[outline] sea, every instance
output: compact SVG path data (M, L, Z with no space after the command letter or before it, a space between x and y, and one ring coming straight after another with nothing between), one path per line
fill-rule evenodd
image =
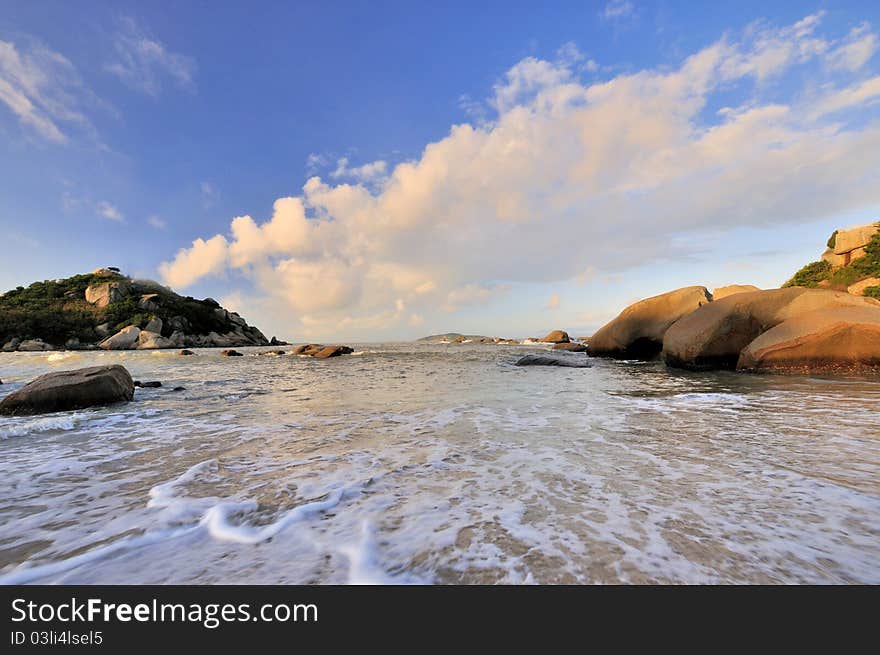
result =
M880 583L880 380L674 371L660 363L593 359L591 368L516 367L519 356L549 349L544 345L413 343L356 344L354 354L323 360L244 347L244 357L223 358L217 350L199 350L188 358L173 351L0 353L0 396L46 372L121 363L140 381L160 381L163 387L136 389L133 403L22 418L0 417L0 583L357 584Z

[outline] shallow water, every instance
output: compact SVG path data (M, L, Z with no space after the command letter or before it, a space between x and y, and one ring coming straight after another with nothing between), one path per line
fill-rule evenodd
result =
M190 358L160 352L0 354L0 393L8 393L42 372L121 362L137 380L162 380L163 389L136 389L134 403L93 410L0 421L0 583L355 583L880 582L880 381L671 372L660 365L597 360L591 369L514 367L516 357L543 347L460 344L366 344L355 355L326 360L292 356L254 356L223 358L210 349Z

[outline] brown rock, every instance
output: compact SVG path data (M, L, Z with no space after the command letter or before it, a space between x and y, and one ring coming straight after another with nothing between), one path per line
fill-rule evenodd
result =
M701 286L691 286L642 300L628 307L618 316L595 333L589 343L589 354L594 355L633 359L649 359L659 354L662 350L664 336L669 328L683 317L706 305L711 304L712 298L707 289Z
M235 350L230 349L226 349L221 351L220 355L227 357L238 357L243 356L243 354Z
M828 290L791 287L785 288L737 294L705 305L674 324L666 333L663 343L664 356L668 365L695 370L718 368L735 369L741 351L764 332L789 319L810 312L821 310L832 312L844 307L880 307L880 301Z
M847 293L860 296L864 295L865 289L875 286L880 286L880 278L875 277L871 277L862 280L851 285L847 289Z
M180 357L181 356L191 356L195 354L195 353L190 350L184 349L179 352Z
M40 376L17 391L9 395L0 402L0 415L28 415L77 409L131 400L133 396L134 388L131 376L125 368L118 365L85 368L76 370L55 372Z
M314 355L316 354L325 348L325 346L320 344L306 344L298 346L291 351L291 354L296 355Z
M566 331L561 330L554 330L544 337L541 341L548 343L570 343L570 338Z
M712 297L713 301L716 301L734 294L747 292L758 291L761 289L753 285L729 285L727 286L719 287L712 291Z
M880 307L865 306L827 309L810 312L791 318L766 331L749 344L740 354L737 365L738 370L760 372L829 373L880 373Z
M575 352L586 352L588 348L584 345L579 343L558 343L553 346L552 350L561 350Z
M323 359L352 353L353 349L346 346L334 345L336 346L328 346L313 355L314 357Z

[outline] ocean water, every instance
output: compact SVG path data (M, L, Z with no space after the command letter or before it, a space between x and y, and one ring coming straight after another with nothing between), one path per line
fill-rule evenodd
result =
M191 358L165 352L0 354L0 393L9 392L41 373L98 364L123 363L137 380L162 380L163 389L136 389L134 402L105 408L24 418L0 418L0 583L880 583L880 381L668 371L661 364L596 360L592 368L517 368L514 360L546 346L407 344L360 344L355 355L326 360L256 354L266 349L243 349L247 356L227 359L208 349Z

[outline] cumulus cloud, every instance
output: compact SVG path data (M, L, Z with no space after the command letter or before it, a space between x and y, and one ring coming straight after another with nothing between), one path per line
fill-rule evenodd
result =
M115 35L113 42L115 56L114 60L106 63L103 69L114 75L131 88L152 96L158 96L162 89L163 81L169 79L180 88L191 90L195 87L195 75L197 67L194 59L188 56L170 51L162 42L146 35L136 21L130 18L123 18L120 32Z
M89 98L91 94L81 81L72 63L63 55L35 42L28 42L24 46L0 39L0 103L6 106L29 131L47 141L60 144L68 143L69 139L66 126L92 129L90 124L80 107L84 97Z
M348 330L372 330L371 335L445 312L478 311L508 293L518 284L567 280L590 285L634 267L695 255L711 240L700 237L736 228L818 219L880 203L880 123L868 113L849 123L835 107L862 108L875 94L873 79L862 71L821 78L840 42L820 35L821 14L781 28L757 23L740 35L728 35L685 58L674 68L637 71L594 82L583 81L572 64L528 58L514 65L498 83L488 105L495 108L494 120L478 125L454 125L446 137L428 145L417 159L395 165L376 186L353 180L329 183L318 177L309 178L299 195L276 200L272 215L262 222L246 215L234 218L227 233L196 241L161 266L161 275L171 286L184 287L210 275L232 272L249 280L259 297L271 299L304 334L341 334ZM810 75L793 75L798 66L809 66ZM777 80L788 101L773 91Z

